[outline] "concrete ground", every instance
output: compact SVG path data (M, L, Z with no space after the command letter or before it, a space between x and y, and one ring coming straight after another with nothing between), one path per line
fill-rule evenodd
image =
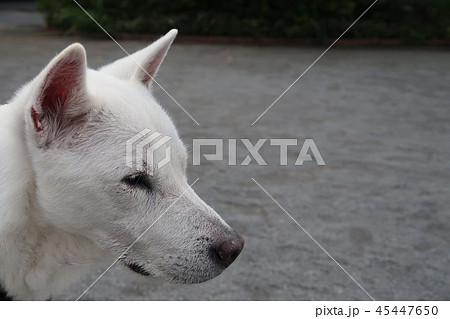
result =
M314 60L324 48L272 47L209 45L179 45L175 43L157 77L160 84L178 100L201 125L196 125L161 89L155 88L155 94L173 117L185 142L190 146L193 138L248 138L255 142L260 138L313 138L326 163L323 167L310 162L300 166L293 165L300 148L290 147L288 167L278 166L278 149L266 145L262 153L269 165L227 166L226 162L206 162L189 168L190 181L200 177L195 190L246 238L246 246L237 261L220 276L206 283L188 286L165 283L131 274L120 269L112 269L86 294L84 299L107 300L367 300L369 296L295 224L250 178L254 177L376 300L449 300L450 296L450 107L449 103L450 63L448 51L399 49L356 49L332 48L255 126L250 125ZM35 76L53 56L71 42L80 41L86 46L90 67L97 67L124 55L111 40L100 41L50 36L19 32L1 32L0 40L0 102L5 103L20 85ZM104 269L99 269L54 298L58 300L76 299ZM144 42L121 42L131 52L144 46ZM245 148L238 144L238 164L246 157Z

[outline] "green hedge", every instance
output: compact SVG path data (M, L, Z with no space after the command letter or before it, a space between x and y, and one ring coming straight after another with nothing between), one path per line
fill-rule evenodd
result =
M207 35L285 38L302 38L321 40L338 37L374 0L239 0L217 1L195 0L124 0L120 1L108 0L77 0L106 30L113 34L122 33L137 33L160 34L172 28L177 28L185 35ZM349 32L345 37L373 39L398 39L411 42L419 42L432 39L450 39L450 0L379 0L372 8ZM70 31L100 31L90 18L71 0L38 0L38 7L45 13L48 25Z

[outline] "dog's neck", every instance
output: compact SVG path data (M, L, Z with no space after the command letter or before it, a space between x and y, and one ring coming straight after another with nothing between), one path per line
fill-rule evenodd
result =
M2 257L0 264L0 273L5 291L14 299L25 300L46 300L53 294L66 286L97 264L106 262L106 256L87 239L82 237L58 231L51 227L45 228L34 227L29 220L21 227L16 227L14 231L2 233L1 238L0 253ZM78 292L74 292L74 298L77 297Z
M110 262L104 252L99 249L87 238L61 231L40 221L38 217L43 215L36 203L34 175L26 148L24 132L24 112L10 105L2 105L0 109L0 148L2 152L0 159L0 221L0 284L8 295L14 299L25 300L46 300L54 293L76 279L87 270L100 263Z

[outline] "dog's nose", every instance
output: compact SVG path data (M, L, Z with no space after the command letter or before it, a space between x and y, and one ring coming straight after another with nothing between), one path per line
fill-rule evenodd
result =
M244 245L244 239L241 235L236 232L232 236L220 242L217 246L213 247L213 253L218 262L224 266L227 267L233 263L238 256L242 250Z

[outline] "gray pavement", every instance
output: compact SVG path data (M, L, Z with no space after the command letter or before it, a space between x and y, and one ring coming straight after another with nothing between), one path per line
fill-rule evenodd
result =
M43 14L37 11L36 10L36 4L31 1L0 1L0 33L5 31L12 32L31 32L35 33L37 31L42 30L45 24L45 20Z
M449 51L398 49L355 49L333 48L255 126L250 125L269 104L322 52L324 48L301 48L211 45L180 45L174 44L157 79L199 122L199 127L158 88L154 89L156 95L173 117L185 142L191 144L193 138L249 138L254 142L260 138L313 138L327 165L320 167L313 163L282 167L277 164L279 153L273 148L265 147L263 154L269 165L264 167L254 165L229 167L225 162L207 162L189 169L190 180L199 178L195 190L246 238L246 246L237 261L220 276L206 283L188 286L167 283L139 277L119 269L110 270L86 295L86 299L107 300L367 300L368 296L250 179L256 178L304 228L377 300L397 300L450 299L450 147L450 107L449 103L450 61ZM0 100L3 104L21 84L30 79L59 51L71 42L80 41L86 46L90 67L97 67L124 55L113 42L2 33L0 39ZM99 269L54 298L58 300L75 299L104 270ZM128 51L144 47L144 42L121 42ZM292 148L289 154L290 164L296 159L299 149ZM239 145L238 164L247 154Z

